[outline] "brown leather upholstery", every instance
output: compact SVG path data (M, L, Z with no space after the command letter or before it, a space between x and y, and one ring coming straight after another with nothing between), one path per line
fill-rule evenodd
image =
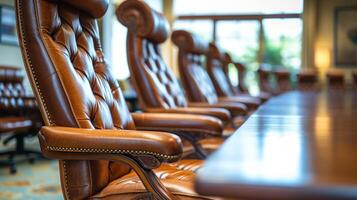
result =
M236 67L238 74L237 72L238 80L237 91L240 93L245 94L249 94L249 92L245 83L245 78L246 68L242 63L236 62L233 61L229 53L226 52L224 55L224 59L222 60L224 72L225 72L227 77L229 78L228 73L228 68L230 64L232 64ZM253 96L256 97L257 97L263 102L267 101L271 96L269 93L260 91L257 95ZM232 83L230 82L229 82L230 84Z
M16 144L16 148L0 152L0 155L8 155L10 159L1 161L4 162L10 167L10 173L16 173L16 160L14 158L18 155L26 155L30 158L38 157L41 153L25 148L25 142L24 144L25 137L32 136L36 134L42 125L36 103L34 98L27 95L23 84L24 74L20 68L8 66L0 66L0 135L3 133L12 133L2 141L6 145L11 140L15 140Z
M219 101L224 101L224 102L228 101L239 102L245 104L250 111L254 110L261 104L261 100L259 98L250 96L249 94L241 94L232 84L229 79L228 74L225 73L224 68L224 63L225 57L223 51L214 43L209 43L209 49L207 57L207 70L210 77L212 81L216 91L219 97Z
M133 113L132 116L136 125L137 129L146 130L164 130L170 132L179 132L186 131L192 134L202 135L202 133L206 133L208 135L212 135L221 136L222 132L222 125L221 121L216 118L212 117L208 117L202 118L195 116L197 115L178 114L174 115L170 115L163 113L147 113L143 114ZM184 123L185 127L179 125Z
M297 85L299 90L312 90L317 88L318 74L316 69L301 69L297 74Z
M157 111L177 113L185 112L187 114L202 114L216 117L225 122L229 121L230 117L227 110L219 108L209 108L205 109L199 108L187 108L188 104L182 89L173 72L163 59L160 50L160 45L167 39L169 30L167 24L167 20L159 13L153 10L142 1L127 1L121 4L117 11L117 15L120 22L128 28L127 46L129 67L131 72L131 77L142 107L145 112L152 112L154 108ZM141 22L145 19L145 23Z
M357 88L357 71L353 71L352 73L353 87L356 88Z
M269 93L274 95L275 94L276 94L275 88L273 86L271 80L272 75L272 71L269 67L264 64L262 64L259 68L257 72L258 76L259 85L260 91Z
M175 30L172 34L171 39L174 44L179 48L178 60L180 77L188 98L190 102L206 102L212 104L218 101L218 98L216 93L212 82L209 77L207 73L203 68L203 59L208 50L208 43L203 40L199 37L188 32L183 30ZM204 85L206 87L201 87Z
M160 50L160 45L167 39L169 30L167 24L167 20L160 14L153 10L142 1L126 1L119 6L117 10L117 16L120 22L128 28L127 41L128 61L131 74L131 79L141 104L142 109L146 112L157 112L189 114L194 114L199 119L204 115L212 116L220 119L225 122L230 120L229 111L217 108L189 108L182 90L174 74L170 68L163 60ZM182 130L188 130L192 128L186 123L185 127L176 127ZM220 122L210 121L217 124L213 126L224 126ZM211 126L206 126L205 129L210 129ZM146 23L141 23L144 18ZM206 124L201 120L200 124ZM166 130L164 126L161 130ZM208 132L201 128L204 132Z
M344 76L344 72L341 70L333 69L326 72L326 76L328 87L331 89L343 89L344 87L344 80L345 82Z
M188 98L191 106L212 106L221 107L229 110L233 116L241 115L245 115L246 111L246 106L236 101L231 102L229 101L221 102L216 92L212 82L208 74L203 66L203 60L208 50L208 43L203 40L199 37L184 30L175 30L172 34L171 39L173 42L179 49L178 59L180 76L184 87L187 93Z
M43 153L49 157L55 157L63 159L67 158L66 154L59 153L73 150L72 152L80 152L89 147L88 152L98 153L107 151L112 153L116 153L135 152L135 154L151 154L158 157L160 159L167 161L177 161L180 157L182 153L182 144L177 136L162 132L162 133L150 131L120 130L73 128L70 127L45 127L41 129L41 133L39 138L41 143ZM141 153L144 146L151 148L146 152ZM151 139L159 136L161 139ZM88 155L88 159L90 159L92 155ZM62 141L68 141L65 143Z
M30 132L35 133L41 128L42 124L42 120L36 103L36 99L31 95L26 93L26 92L23 80L24 80L24 70L17 67L5 66L0 66L0 108L1 112L0 116L11 117L14 119L15 116L20 117L18 121L28 120L32 120L32 126Z
M0 134L5 133L7 133L15 131L17 133L26 133L32 126L32 122L30 119L22 117L0 117Z
M207 59L207 69L208 73L210 76L219 97L227 97L231 96L238 95L238 91L231 83L228 76L227 75L224 71L224 63L222 62L225 58L223 52L216 44L212 43L209 44L209 49Z
M288 91L292 89L290 77L290 72L288 70L284 69L278 69L273 72L273 74L274 74L277 85L276 84L277 88L276 89L278 93L283 93Z
M192 161L186 160L179 163L181 164L175 163L161 166L154 170L159 178L168 189L174 194L176 198L181 199L189 200L196 199L209 199L202 196L198 198L193 189L194 176L193 174L197 169L197 162L191 163ZM90 198L91 199L99 200L100 199L112 200L123 199L144 199L145 195L148 193L140 182L139 178L134 174L136 173L131 172L123 177L112 182L105 188L99 193ZM186 187L184 191L182 185L187 185L190 187Z
M214 117L203 116L183 113L184 114L179 114L180 108L176 109L153 109L151 113L133 113L132 116L138 130L146 130L167 131L179 135L183 140L184 148L183 157L192 158L206 158L208 154L217 149L224 141L222 137L223 129L222 122Z
M111 199L117 192L127 194L126 198L141 198L174 199L173 195L168 189L170 185L160 181L163 177L157 178L152 169L157 168L155 172L159 175L169 169L172 180L178 180L181 173L186 173L188 178L176 187L179 194L189 195L198 199L202 199L193 192L190 181L194 178L193 170L200 166L201 161L191 161L186 169L185 161L170 165L163 164L158 168L162 162L172 162L179 159L182 151L182 146L180 138L169 133L136 131L135 123L128 110L117 82L112 75L111 69L106 62L101 47L96 18L102 17L108 6L108 0L16 0L16 6L18 35L27 72L46 124L39 135L42 150L48 157L60 159L60 172L63 195L67 199L80 199L93 198L102 191L106 191L112 182L126 180L127 176L134 176L133 169L140 178L133 179L139 184L139 179L146 189L144 192L133 183L107 193L105 198Z
M237 72L238 83L237 88L239 92L244 93L248 93L248 90L246 85L245 84L244 79L245 81L245 76L246 70L244 65L240 63L236 62L233 61L229 53L226 52L224 55L223 62L223 67L224 71L228 77L229 72L228 71L229 65L232 64L236 67L238 74Z
M7 66L0 66L0 103L1 115L20 115L18 114L24 115L36 109L36 104L35 99L30 97L26 95L25 90L23 83L23 71L19 68Z
M165 41L168 35L168 29L167 20L160 14L150 8L149 6L142 2L136 1L126 1L118 7L117 14L119 21L124 25L128 27L127 46L129 67L131 72L131 77L141 104L143 110L149 107L160 107L164 108L181 107L187 106L187 102L178 82L173 74L162 58L160 50L160 44Z

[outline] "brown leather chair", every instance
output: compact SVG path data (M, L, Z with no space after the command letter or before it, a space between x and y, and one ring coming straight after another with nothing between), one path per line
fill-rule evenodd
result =
M355 71L352 71L352 75L351 73L352 76L353 86L353 88L357 89L357 71L353 70Z
M302 69L297 73L296 78L297 76L297 88L300 90L313 90L317 89L318 74L316 69Z
M35 158L41 157L41 153L30 149L25 148L25 138L36 134L41 126L41 120L36 106L35 99L26 95L23 83L23 71L19 68L7 66L0 66L0 136L8 135L3 138L3 144L6 145L11 141L15 139L16 145L15 149L11 149L1 152L0 155L9 157L9 159L1 161L0 165L10 166L10 173L16 173L16 169L14 157L21 155L26 155L28 160L32 163Z
M249 110L254 110L262 103L260 98L251 96L252 95L242 93L234 87L230 81L228 74L224 71L225 65L225 55L221 49L215 43L211 42L209 45L209 48L207 56L207 70L210 77L214 85L216 91L221 101L235 101L243 103L248 106Z
M97 23L97 19L104 15L108 7L109 1L103 0L16 0L17 25L18 35L27 73L46 125L40 130L39 139L43 154L50 158L59 159L60 172L62 189L65 199L210 199L196 194L192 188L195 175L194 171L200 167L202 161L196 160L180 160L183 150L180 138L175 135L166 132L137 130L151 128L173 130L179 130L186 134L201 134L201 128L221 123L217 119L208 117L189 116L162 114L140 114L130 115L117 82L113 77L111 69L106 62L101 47ZM213 132L221 132L221 127L210 127Z
M249 92L245 83L245 75L246 71L245 67L242 63L234 62L233 61L229 53L227 52L224 53L223 62L223 69L227 77L229 77L229 65L232 64L234 65L237 71L237 75L238 81L237 88L238 92L247 94Z
M262 63L257 71L259 86L260 91L269 93L273 95L277 95L278 93L274 87L272 82L273 72L272 73L271 67L264 63L263 64Z
M166 64L162 57L160 50L160 46L167 38L169 34L169 30L166 19L159 13L150 8L147 4L142 1L126 1L120 5L117 11L117 16L120 22L128 28L127 41L128 62L131 73L131 79L138 95L141 108L146 112L184 113L189 114L207 115L215 117L227 123L231 120L230 113L226 109L233 110L238 113L245 113L244 107L234 106L219 104L207 104L203 103L194 106L190 106L186 99L183 91L171 68ZM141 20L145 19L145 23Z
M292 89L292 87L290 77L291 75L289 71L285 69L277 69L273 71L273 74L275 78L276 82L276 92L279 94L286 92Z
M326 72L326 74L327 84L329 89L344 89L345 86L344 85L345 79L343 70L333 69L332 69Z
M215 43L211 42L209 45L209 48L207 56L207 70L210 77L217 93L220 101L234 101L242 103L246 105L250 111L256 110L261 103L260 98L252 96L248 94L242 94L232 85L228 76L224 71L224 53Z
M235 118L237 124L242 123L241 115L243 110L235 108L242 108L246 109L245 105L236 101L230 101L225 98L219 98L216 92L212 82L207 72L203 66L203 60L208 50L208 43L207 43L199 37L188 32L183 30L177 30L172 33L171 39L175 45L179 48L178 59L180 76L188 98L191 106L199 106L204 103L210 105L221 106L228 109Z
M226 52L222 61L224 71L227 77L229 78L229 74L228 69L230 64L232 64L236 67L237 71L238 81L237 89L239 93L244 94L249 94L249 92L245 83L245 78L246 68L242 63L236 62L233 61L229 53ZM267 101L271 96L269 93L265 92L261 92L256 95L253 97L257 97L263 102Z

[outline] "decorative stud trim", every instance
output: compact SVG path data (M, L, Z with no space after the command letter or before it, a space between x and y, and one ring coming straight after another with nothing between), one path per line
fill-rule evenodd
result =
M20 29L22 39L22 43L23 45L26 58L25 61L27 60L31 71L32 76L33 80L34 81L42 104L48 118L49 123L50 125L54 125L53 121L47 107L47 105L43 97L41 89L40 89L38 80L36 74L35 74L32 61L31 61L29 53L28 54L27 41L24 39L26 38L23 30L22 29L23 25L22 16L23 18L22 5L20 1L18 2L19 10L19 15L18 19L20 24Z
M122 154L141 155L151 155L163 160L167 161L171 161L176 160L181 157L181 154L175 155L170 155L162 154L154 152L137 150L129 150L109 149L102 149L82 148L62 147L58 147L48 146L46 148L51 151L69 152L73 152L92 153L105 153Z

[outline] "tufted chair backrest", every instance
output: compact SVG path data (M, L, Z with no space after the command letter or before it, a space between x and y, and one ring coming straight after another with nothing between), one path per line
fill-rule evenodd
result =
M258 71L258 75L259 85L260 91L273 93L274 91L273 87L271 83L271 78L272 72L270 68L269 70L269 67L263 64L259 67Z
M175 45L179 48L178 59L179 67L179 71L181 79L189 100L193 102L204 102L213 103L217 102L218 98L212 82L210 78L205 69L204 64L205 55L208 49L208 43L203 40L198 36L187 31L183 30L175 30L172 34L171 39Z
M117 82L112 75L111 69L105 61L100 42L96 19L104 15L109 4L108 0L17 0L16 4L18 33L22 52L27 72L35 95L39 104L46 125L54 126L76 127L94 129L134 129L135 127ZM70 161L62 160L60 164L61 181L65 198L70 199L84 199L98 192L112 180L130 172L128 166L120 163L113 163L106 161Z
M128 62L131 73L131 79L138 95L141 105L144 110L147 108L164 108L185 107L187 104L184 94L173 72L163 59L160 50L160 46L167 38L169 34L169 29L167 20L159 13L150 8L145 2L137 0L129 0L122 3L117 10L117 16L119 21L128 28L127 41Z
M22 115L27 114L32 111L36 108L36 102L32 99L27 97L24 85L23 84L24 75L22 69L14 67L6 66L0 66L0 104L1 116L5 116Z
M223 64L224 71L227 77L229 78L229 74L228 69L230 64L233 64L237 70L238 74L237 72L238 84L237 89L233 86L231 82L229 82L233 88L233 89L235 92L236 93L240 92L244 93L248 92L247 88L244 81L245 73L246 70L244 65L242 63L234 62L231 57L229 53L225 52L227 53L224 53Z
M233 96L237 94L238 92L231 83L227 74L225 73L224 68L224 54L220 48L214 43L210 43L209 45L209 49L207 59L207 70L210 76L215 88L218 95L218 96L225 97Z

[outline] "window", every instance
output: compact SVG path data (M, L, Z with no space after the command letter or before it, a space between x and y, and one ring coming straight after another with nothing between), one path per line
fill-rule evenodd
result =
M118 79L119 80L126 80L130 75L127 60L126 43L127 29L118 21L116 17L113 18L112 27L112 31L111 52L111 63L114 75L114 77Z
M255 20L244 20L240 21L217 21L217 36L216 40L219 45L224 49L228 51L234 61L240 62L244 64L247 68L246 78L245 80L249 90L254 91L258 90L258 86L256 83L256 78L254 72L258 67L259 35L259 30L260 26L259 21ZM234 66L229 66L229 74L233 84L236 85L238 84L238 79L237 72Z
M239 14L260 14L293 13L302 13L303 7L303 0L218 0L220 1L214 0L174 0L174 15L206 15Z
M297 70L301 64L301 54L302 32L302 19L264 19L263 22L265 42L264 51L264 57L263 62L268 63L274 68L281 67L289 69L291 71Z
M193 32L201 36L208 41L213 40L225 50L228 51L234 60L243 63L247 67L245 80L249 90L252 94L258 92L257 78L255 72L262 63L271 65L273 69L275 68L282 67L292 71L296 70L300 67L301 63L302 27L301 13L303 12L303 0L197 0L174 0L174 13L177 19L174 28L182 28ZM233 84L237 84L238 80L237 73L232 65L229 70L229 74Z
M163 0L144 0L145 2L146 3L153 9L161 13L163 12Z
M182 29L185 30L192 32L200 36L204 39L208 41L210 41L214 38L212 38L213 32L213 22L210 20L176 20L173 25L173 29L176 30Z

